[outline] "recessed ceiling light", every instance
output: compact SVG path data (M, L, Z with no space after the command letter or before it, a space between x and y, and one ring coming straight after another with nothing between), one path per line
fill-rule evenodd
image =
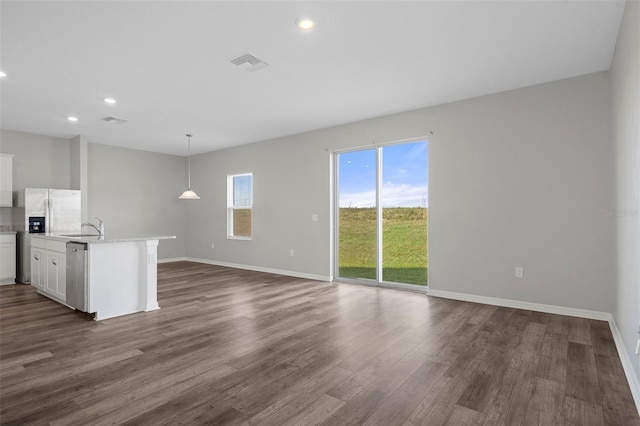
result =
M68 116L67 119L72 122L77 122L78 120L78 118L74 116Z
M105 97L104 102L110 104L115 104L116 102L116 100L112 98L106 98Z
M296 26L301 30L308 31L312 29L316 26L316 22L313 19L309 18L301 18L296 21Z
M0 77L6 77L6 73L2 71L0 71Z

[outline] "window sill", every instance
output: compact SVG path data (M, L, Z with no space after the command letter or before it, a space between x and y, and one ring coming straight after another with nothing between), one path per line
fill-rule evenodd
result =
M252 237L248 237L234 236L227 236L227 239L232 240L236 240L251 241L252 239Z

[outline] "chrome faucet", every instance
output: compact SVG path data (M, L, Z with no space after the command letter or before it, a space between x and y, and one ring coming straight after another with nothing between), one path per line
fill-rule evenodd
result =
M81 227L92 227L99 232L100 237L104 237L105 230L105 226L103 221L100 218L96 217L94 218L98 220L99 224L98 226L89 222L82 223Z

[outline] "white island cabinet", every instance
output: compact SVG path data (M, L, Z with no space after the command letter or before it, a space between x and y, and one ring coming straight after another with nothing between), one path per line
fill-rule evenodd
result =
M67 305L72 305L66 284L67 277L71 277L71 271L67 271L67 259L62 260L59 252L52 251L52 247L60 248L69 242L86 244L85 284L83 297L86 302L86 311L94 315L94 320L102 320L138 312L152 311L160 308L157 301L157 248L159 240L176 238L172 236L143 235L71 237L61 235L41 234L37 236L32 235L32 283L42 294Z
M38 289L38 291L55 300L65 304L66 296L66 243L62 241L47 240L42 238L32 238L31 251L31 269L32 273L31 284Z

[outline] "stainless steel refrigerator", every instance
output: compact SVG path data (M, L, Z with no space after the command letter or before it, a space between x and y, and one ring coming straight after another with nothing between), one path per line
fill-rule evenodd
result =
M37 188L26 188L18 193L18 207L24 208L24 229L18 232L18 281L29 284L31 280L31 268L30 255L31 235L41 233L73 234L81 232L81 191L77 190Z

